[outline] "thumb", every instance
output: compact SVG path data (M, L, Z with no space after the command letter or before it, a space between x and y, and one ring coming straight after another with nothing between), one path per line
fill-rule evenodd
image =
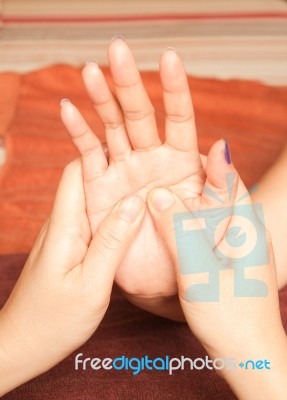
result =
M214 297L218 295L217 290L214 291L214 287L217 288L217 281L219 266L218 261L207 241L204 232L204 227L194 213L190 212L177 196L166 189L161 188L151 191L148 198L148 206L157 229L164 240L172 257L176 269L179 295L181 299L189 301L217 301ZM198 284L198 274L209 273L209 284ZM186 311L184 304L182 304L184 311Z
M231 155L229 146L226 140L222 139L214 143L209 152L206 162L206 180L200 202L202 208L216 207L233 204L237 192L239 177L237 172L231 160Z
M86 253L86 244L90 239L90 229L88 220L86 216L86 206L82 174L81 163L78 158L66 166L59 183L51 213L47 221L41 231L37 239L30 256L30 260L35 260L41 251L41 260L48 260L47 265L59 272L69 270L75 265L79 264L83 259Z
M115 206L110 213L102 223L98 229L91 242L83 262L83 272L87 280L90 280L97 296L105 295L109 296L117 269L119 265L124 257L140 226L145 214L145 202L137 196L132 196L126 198L120 203Z

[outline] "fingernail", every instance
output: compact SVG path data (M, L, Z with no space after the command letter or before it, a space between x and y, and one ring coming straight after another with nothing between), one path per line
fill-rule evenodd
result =
M162 211L167 209L173 205L175 201L174 197L171 192L168 189L162 188L158 189L156 189L152 192L151 197L151 201L153 208L157 211Z
M232 161L231 160L231 156L230 149L228 143L226 139L222 139L224 140L224 153L225 159L228 165L230 165Z
M123 36L119 35L114 35L116 36L113 36L111 41L113 42L114 41L118 39L125 41L125 38Z
M96 61L92 60L88 60L87 62L86 60L86 67L88 65L92 65L98 67L98 63Z
M119 209L120 217L127 221L131 223L135 221L141 212L143 208L144 202L142 199L137 196L130 196L132 197L125 198L120 205Z
M164 49L163 53L167 52L168 51L172 51L176 53L176 49L172 47L168 47Z
M69 99L65 98L63 98L60 102L60 106L63 106L64 104L71 103L71 101Z

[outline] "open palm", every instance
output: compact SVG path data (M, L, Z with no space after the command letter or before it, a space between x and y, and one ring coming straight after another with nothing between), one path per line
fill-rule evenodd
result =
M104 124L109 155L107 159L99 139L90 129L76 107L67 101L62 103L62 119L73 141L81 153L83 176L88 216L93 234L97 231L99 225L112 207L127 195L135 194L146 200L147 193L155 187L170 187L188 206L201 194L204 182L204 174L198 150L193 108L186 76L182 62L176 53L171 48L165 51L160 60L160 71L166 115L165 143L161 142L158 134L153 107L143 85L131 52L127 45L121 38L116 38L108 48L108 55L115 91L113 95L101 71L95 63L88 63L83 72L84 82L97 112ZM173 266L169 255L153 224L150 214L146 213L143 225L117 273L116 282L129 298L137 304L139 299L159 299L176 295L177 289Z

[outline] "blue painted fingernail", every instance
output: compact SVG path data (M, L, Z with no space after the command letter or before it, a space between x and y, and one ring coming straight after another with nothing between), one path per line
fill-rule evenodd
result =
M231 160L231 156L230 149L228 143L226 139L222 139L224 140L224 153L225 159L228 165L230 165L232 161Z

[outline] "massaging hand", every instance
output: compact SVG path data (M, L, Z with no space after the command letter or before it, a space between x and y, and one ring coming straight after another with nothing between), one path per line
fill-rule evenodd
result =
M286 399L287 355L287 343L280 317L275 267L271 241L262 222L258 218L248 193L236 170L230 160L228 148L222 139L214 144L207 158L206 171L207 177L202 195L189 207L175 193L163 188L153 190L148 196L148 206L157 230L165 241L176 268L179 295L182 308L190 328L199 339L213 359L236 357L237 363L253 360L269 360L271 370L245 370L239 368L235 371L221 371L224 377L240 399ZM244 258L255 248L251 261L253 268L244 266ZM241 227L241 232L237 232L237 227Z
M95 232L92 240L86 209L80 161L76 160L66 168L60 183L52 213L41 232L11 295L0 313L0 395L47 370L59 362L85 342L95 331L103 318L108 306L115 273L131 241L136 234L145 212L145 204L140 198L133 196L125 199L110 210L109 214Z
M108 48L108 57L116 95L112 94L100 69L95 63L89 63L83 70L84 81L95 108L105 127L110 160L107 160L96 134L92 132L75 106L67 101L62 102L62 119L71 137L81 154L84 184L88 216L93 234L97 231L99 224L114 205L128 194L135 194L145 200L148 192L158 186L167 186L183 199L186 206L192 205L194 200L202 193L204 174L198 149L193 109L187 80L182 62L176 53L170 49L163 53L160 63L160 71L166 115L165 143L161 141L158 134L153 107L144 88L132 54L126 43L117 37ZM133 303L160 315L176 318L180 318L180 308L173 309L173 299L178 301L175 277L170 257L152 222L150 215L147 213L141 228L119 269L116 275L116 282ZM162 301L166 304L162 308Z

